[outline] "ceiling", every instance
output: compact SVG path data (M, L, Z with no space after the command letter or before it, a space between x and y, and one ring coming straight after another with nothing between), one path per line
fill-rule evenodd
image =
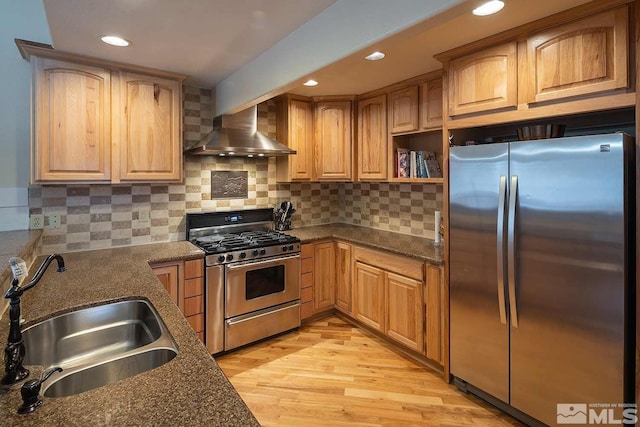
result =
M94 0L43 0L54 47L58 50L67 51L122 62L181 73L191 76L188 84L212 88L221 80L247 63L336 1L329 0ZM102 42L98 37L107 34L120 36L130 41L131 45L126 48L110 46Z
M53 42L56 49L191 75L187 84L213 88L217 83L266 51L277 42L334 3L337 0L196 0L180 1L170 0L43 0ZM286 87L289 91L306 96L320 95L361 94L442 67L433 55L496 33L584 3L589 0L506 0L506 6L500 13L487 17L475 17L470 12L480 0L467 0L453 8L325 67ZM98 39L103 34L120 35L133 43L125 49L106 45ZM377 62L365 61L363 57L375 50L386 52L386 58ZM300 85L308 77L321 82L318 86L310 88Z

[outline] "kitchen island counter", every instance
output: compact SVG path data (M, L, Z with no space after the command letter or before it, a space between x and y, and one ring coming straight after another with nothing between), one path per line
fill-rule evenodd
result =
M423 260L436 265L442 265L444 261L443 248L434 246L434 241L426 238L391 232L370 228L340 223L333 223L324 225L303 227L285 231L286 233L300 238L302 243L309 243L315 241L335 239L383 250Z
M0 389L0 417L3 425L191 425L258 426L258 422L229 382L149 267L149 263L203 258L203 252L186 241L182 241L63 254L67 270L57 274L54 262L38 284L22 296L23 317L26 321L23 328L61 313L113 301L143 298L151 302L165 323L179 348L179 354L172 360L157 368L102 387L72 396L56 398L45 397L43 406L30 415L19 415L15 412L21 403L20 383ZM8 332L8 313L0 320L0 337L4 345ZM37 377L42 370L34 366L29 379ZM31 275L44 258L39 256L30 271Z

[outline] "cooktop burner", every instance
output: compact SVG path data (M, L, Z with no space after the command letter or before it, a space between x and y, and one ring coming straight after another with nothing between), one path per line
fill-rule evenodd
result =
M277 231L249 231L236 234L208 235L196 238L192 242L201 248L208 254L214 254L231 251L276 245L286 243L295 243L300 241L297 238Z
M250 210L223 212L187 213L187 240L199 247L206 253L206 266L270 257L292 255L299 253L300 249L300 239L273 229L273 209L256 209Z

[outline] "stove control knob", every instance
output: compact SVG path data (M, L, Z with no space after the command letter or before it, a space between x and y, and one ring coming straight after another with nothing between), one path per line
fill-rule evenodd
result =
M260 255L264 255L266 254L266 250L265 249L261 249L260 251Z
M281 248L283 252L287 251L287 246L282 246L282 248Z
M218 258L218 262L224 262L225 258L225 256L224 255L220 255Z
M294 246L293 245L289 245L288 249L291 250L295 249L294 248Z
M239 254L240 259L242 259L246 258L246 254L247 253L243 252Z
M229 261L233 260L233 258L234 258L232 254L228 254L226 257L226 260Z
M254 256L257 256L259 253L260 252L256 249L255 248L252 252L253 257Z

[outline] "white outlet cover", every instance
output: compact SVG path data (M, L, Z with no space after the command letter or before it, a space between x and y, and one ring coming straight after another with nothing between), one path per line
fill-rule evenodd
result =
M44 224L44 215L42 214L33 214L29 217L30 219L29 229L42 229Z

